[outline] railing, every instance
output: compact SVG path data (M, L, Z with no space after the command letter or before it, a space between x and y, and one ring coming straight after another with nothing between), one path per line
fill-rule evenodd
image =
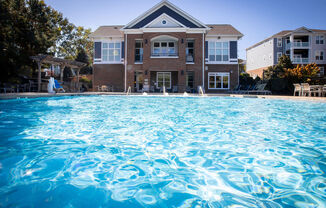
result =
M162 53L164 52L160 53L156 53L152 52L151 56L154 57L174 57L178 56L178 53Z
M187 54L186 58L186 62L191 63L195 62L194 61L194 56L191 54Z
M131 87L129 85L126 95L132 94L131 93Z
M290 42L292 43L288 43L287 42L286 47L287 50L291 48L291 47L300 48L309 47L310 45L310 43L308 42Z
M293 58L292 62L296 64L305 64L309 63L309 58Z

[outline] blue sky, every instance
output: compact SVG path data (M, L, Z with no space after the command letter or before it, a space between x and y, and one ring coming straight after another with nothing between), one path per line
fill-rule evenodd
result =
M293 29L303 26L315 29L326 29L326 18L325 14L326 4L326 0L235 0L169 0L174 4L205 24L231 24L245 35L239 42L239 57L245 59L245 49L250 46L282 30ZM45 0L46 3L59 11L73 23L78 26L82 26L90 28L94 31L98 26L105 25L123 25L128 23L162 0L59 0Z

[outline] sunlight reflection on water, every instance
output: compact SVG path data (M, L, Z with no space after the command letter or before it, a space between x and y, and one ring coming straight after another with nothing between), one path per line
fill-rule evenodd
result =
M47 98L0 101L0 136L0 206L27 206L31 204L38 206L68 206L159 207L281 207L287 206L302 207L325 207L326 187L326 104L324 103L218 97L139 97L91 96L87 97Z

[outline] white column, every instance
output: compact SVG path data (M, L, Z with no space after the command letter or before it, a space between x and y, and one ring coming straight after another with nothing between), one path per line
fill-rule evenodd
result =
M290 39L290 58L293 62L294 51L293 47L294 39L293 34L291 34Z
M127 51L128 47L127 46L128 42L127 37L127 33L125 36L125 52L124 50L125 54L124 59L125 65L124 69L125 68L124 72L125 70L124 83L124 92L127 92L127 63L128 65L127 60Z

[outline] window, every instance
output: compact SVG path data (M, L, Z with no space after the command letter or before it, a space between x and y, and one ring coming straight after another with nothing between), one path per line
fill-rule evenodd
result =
M186 84L187 88L192 89L194 89L194 72L190 71L189 70L186 74Z
M282 52L277 52L277 60L278 62L281 56L282 56Z
M277 47L282 47L282 38L277 38Z
M194 42L193 40L189 40L187 41L186 56L186 62L188 62L193 63L194 61Z
M154 42L153 45L152 56L175 56L177 55L176 51L176 42L168 42L164 41L162 42Z
M208 89L229 89L229 73L208 73Z
M166 20L162 20L162 24L164 25L168 22Z
M316 36L316 44L324 44L324 36Z
M323 59L324 55L324 52L322 51L315 51L315 60L325 60Z
M157 86L158 88L162 88L164 86L168 89L172 88L171 87L171 72L157 72Z
M320 76L324 76L324 67L319 67L320 70L319 75Z
M142 61L143 63L143 41L141 40L136 40L135 45L135 62L141 63Z
M121 43L119 42L111 42L107 43L103 43L102 52L103 54L102 61L107 62L120 62L121 60Z
M229 42L209 42L209 61L212 62L216 62L229 61Z

